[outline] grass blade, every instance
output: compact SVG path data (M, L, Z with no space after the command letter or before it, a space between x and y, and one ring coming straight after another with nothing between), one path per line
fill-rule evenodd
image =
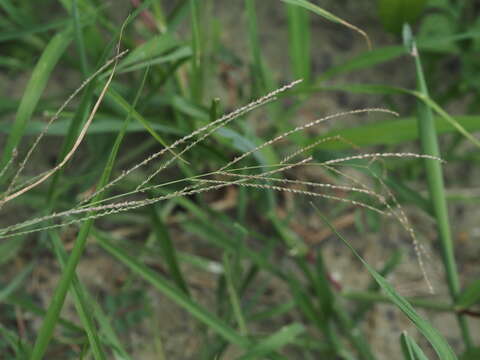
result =
M14 237L14 238L6 240L2 240L0 243L0 265L4 264L11 259L16 256L16 255L20 250L22 248L23 244L26 239L25 237Z
M43 317L45 316L46 312L44 309L38 306L32 301L22 296L12 295L5 299L5 303L17 306L24 310L36 315ZM75 324L63 318L59 318L59 323L64 329L69 331L83 334L83 329L79 327Z
M202 47L201 43L202 39L199 22L200 22L199 0L189 0L190 2L191 25L192 39L191 41L193 54L192 65L191 69L192 75L191 95L193 100L198 104L202 103L204 77L202 65L202 55L201 51Z
M250 346L250 341L240 335L234 330L222 321L203 308L196 302L192 300L181 291L171 285L163 278L158 274L143 264L139 262L134 258L128 255L128 253L112 243L107 238L98 231L93 231L96 237L100 246L142 278L168 297L177 304L182 307L193 316L216 332L228 341L241 347L246 348Z
M443 173L440 162L424 159L429 188L430 196L437 224L443 261L450 293L453 303L460 294L460 286L452 239L447 205L443 177ZM421 146L424 154L433 156L440 157L440 153L435 126L431 109L424 102L418 102L418 124ZM427 85L418 51L410 29L407 25L404 29L404 41L407 48L410 48L410 53L414 59L415 63L418 86L418 90L425 98L429 97ZM463 338L467 348L473 346L466 319L459 314L458 319Z
M41 328L37 336L31 357L31 360L41 360L50 342L55 327L58 321L65 299L67 293L74 279L76 268L85 249L88 236L95 220L90 219L83 224L75 241L73 249L68 259L67 263L52 297L52 299L48 309ZM125 131L123 128L122 132L118 135L98 185L102 187L108 182L119 147L124 135ZM113 77L114 72L112 72L110 77L107 82L91 113L89 120L94 116ZM101 198L101 194L95 197L92 201L96 201ZM120 40L117 47L117 56L120 51ZM128 124L130 117L127 117L125 124ZM123 31L123 26L120 35L120 39ZM117 63L115 60L114 68Z
M238 360L249 360L261 358L274 351L278 351L279 350L286 345L292 342L300 335L306 330L303 325L296 323L289 325L284 327L252 347L246 354L238 358Z
M186 295L190 296L187 283L184 278L181 272L180 267L178 263L176 250L169 235L168 229L167 229L159 215L156 207L157 206L153 205L150 207L150 211L153 228L155 235L160 245L162 251L162 255L167 264L169 270L172 277L174 281L177 285Z
M15 353L15 359L23 360L28 358L31 351L30 347L25 343L21 337L14 332L9 330L0 323L0 333L2 340L8 343Z
M480 301L480 278L471 284L460 294L456 303L456 308L461 309L467 309Z
M441 360L456 360L457 358L450 346L438 331L433 327L423 318L419 315L407 300L396 292L394 288L390 285L386 279L382 276L361 257L347 240L338 232L318 209L314 206L317 212L324 222L336 235L353 253L362 263L381 288L391 300L412 322L417 328L427 339L435 350Z
M310 51L310 34L309 13L304 9L292 4L286 4L289 29L289 38L290 56L293 69L294 78L303 79L302 86L309 86L311 79L311 66L310 62L312 58Z
M422 92L416 96L421 100L441 117L451 124L456 130L475 145L480 148L480 141L474 137L457 121L445 111L433 100L427 95L429 94Z
M417 119L412 117L400 118L400 119L381 121L369 124L330 131L318 138L313 139L312 143L321 139L339 135L348 142L339 141L331 142L326 142L320 145L321 149L336 150L342 150L351 148L350 142L360 147L380 145L395 145L418 139L419 130L416 126ZM480 116L476 115L455 116L455 120L468 131L476 131L480 130ZM438 134L445 134L457 131L451 124L441 117L435 117L434 120L436 129Z
M85 289L82 286L76 275L74 275L71 287L74 297L75 305L77 312L81 320L88 338L90 346L92 350L94 359L99 360L106 360L106 358L92 315L91 307L87 300L88 296ZM67 260L67 254L64 249L57 232L51 231L50 236L57 259L64 270Z
M405 332L402 332L400 340L403 353L406 360L428 360L428 359L425 355L421 349L411 337Z
M345 26L360 34L366 40L368 48L370 49L372 48L371 41L369 37L366 32L335 15L321 8L306 0L280 0L284 2L302 7L314 13L327 19L328 20Z
M154 129L150 124L148 120L147 120L139 113L135 109L132 105L117 92L113 89L111 87L107 93L107 97L110 99L124 111L136 120L140 122L145 129L162 145L165 147L168 147L167 143L163 139ZM171 150L169 151L176 157L178 156Z
M244 315L243 314L239 297L235 284L233 276L233 270L231 262L228 253L224 253L223 264L224 264L225 278L227 287L227 291L230 299L230 301L237 324L241 335L244 336L248 335L248 331Z
M3 287L0 291L0 303L2 302L8 297L16 291L22 284L26 278L31 272L33 268L33 263L32 263L26 267L17 275L12 279L9 282L7 286Z
M33 71L22 98L16 114L12 129L5 145L0 163L0 170L6 165L11 157L14 150L19 144L24 134L25 129L33 114L53 69L70 43L73 37L71 27L67 28L53 37L45 48Z

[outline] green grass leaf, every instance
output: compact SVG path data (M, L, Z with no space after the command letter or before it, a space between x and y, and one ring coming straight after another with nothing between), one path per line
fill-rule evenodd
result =
M403 353L406 360L428 360L428 359L425 355L421 349L411 337L405 332L404 331L401 335L400 340Z
M325 138L337 135L360 147L379 145L395 145L418 139L419 135L418 129L416 125L416 118L410 117L400 119L381 121L364 125L342 129L330 131L308 143L313 143L321 138ZM455 121L463 127L468 132L480 131L480 115L460 115L454 117ZM445 134L457 131L456 127L442 117L434 117L437 134ZM351 149L351 145L341 141L327 142L320 144L318 148L330 150L338 150Z
M162 252L162 256L167 264L171 276L178 287L187 295L189 295L188 285L183 276L177 259L177 253L171 239L167 228L164 224L158 213L157 207L151 204L150 209L151 220L154 233L160 245Z
M183 308L193 316L223 337L225 339L233 344L237 344L243 348L248 348L251 342L246 338L241 336L232 328L202 307L195 301L191 299L180 290L172 285L157 273L138 261L108 239L98 231L93 231L100 246L135 273L149 283L166 296Z
M19 288L33 269L34 265L33 263L32 263L27 266L17 275L12 279L10 280L9 281L7 285L3 287L0 291L0 303L2 302Z
M450 218L446 199L442 165L438 161L434 161L430 159L424 159L424 163L428 182L430 197L435 218L439 237L439 243L448 286L451 298L453 303L458 296L460 291L460 284L458 270L455 257L454 246L450 224ZM415 66L418 91L420 95L417 105L417 114L420 143L423 154L437 157L441 156L434 119L432 112L432 104L424 101L430 99L429 92L425 75L418 50L415 44L415 40L413 37L405 38L406 47L413 59ZM472 347L472 342L468 324L463 316L459 315L457 318L462 334L463 339L467 347ZM404 34L409 34L409 26L405 24L405 29Z
M15 257L22 247L23 244L26 239L25 237L15 237L10 239L2 239L0 242L0 265L2 265L14 257Z
M8 343L13 350L15 354L15 359L24 360L28 359L30 355L31 349L25 341L16 333L8 329L1 324L0 325L0 333L2 340Z
M280 0L284 2L302 7L332 22L340 24L349 28L358 33L365 38L369 49L372 48L370 39L366 33L366 32L335 15L306 0Z
M57 34L51 39L43 52L34 69L23 95L15 117L12 129L5 145L0 163L0 169L4 167L12 155L13 150L18 146L24 134L26 128L35 110L39 100L54 68L73 38L72 27L68 28Z
M133 50L123 59L119 62L118 69L121 70L125 68L133 65L140 62L146 61L153 58L157 57L170 50L180 45L179 41L175 39L172 34L167 33L160 35L154 36Z
M303 79L304 81L301 86L307 86L311 81L311 61L312 57L310 51L310 31L309 14L307 10L295 5L287 4L286 8L287 12L289 35L289 44L290 56L294 77L297 79Z
M366 262L356 251L352 246L331 224L319 210L315 207L319 215L325 223L337 236L353 253L362 263L381 288L391 300L412 322L416 327L428 340L438 355L441 360L456 360L457 358L450 346L439 332L422 317L418 314L409 302L405 298L398 294L390 283Z
M426 5L427 0L379 0L378 3L379 16L384 26L387 30L398 34L401 30L404 23L412 23L418 16Z
M89 297L86 289L84 289L76 275L75 275L72 281L71 290L73 294L76 310L81 320L88 338L90 346L92 350L94 359L99 360L107 360L92 316L93 311L92 311L90 303L88 301ZM57 232L51 231L50 236L53 246L54 251L61 266L64 270L68 258L61 241Z
M95 220L92 218L83 223L77 236L72 250L69 256L59 281L52 296L52 299L41 327L37 335L32 353L31 360L41 360L43 357L51 340L56 325L59 319L61 309L63 307L66 295L75 278L75 274L76 268L85 249L87 244L87 239ZM117 154L121 143L125 135L125 130L131 118L131 114L129 112L124 122L124 126L117 136L97 186L101 188L106 185L110 177ZM114 73L112 73L105 85L94 107L98 108L111 82ZM145 83L145 79L148 72L147 68L131 108L133 110ZM104 193L100 193L93 198L93 202L100 200ZM118 38L121 39L124 27L122 27ZM91 118L96 114L92 112L89 117ZM89 213L94 215L94 212Z
M455 306L459 309L467 309L476 304L480 302L480 278L467 286L465 290L461 293L456 302Z
M264 339L252 347L247 353L237 359L240 360L251 360L261 358L274 351L278 351L279 350L286 345L292 342L300 335L305 331L305 327L298 323L293 323L282 328L273 334Z

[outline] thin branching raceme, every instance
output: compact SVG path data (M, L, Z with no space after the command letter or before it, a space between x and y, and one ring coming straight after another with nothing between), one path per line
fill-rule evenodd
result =
M418 154L414 153L373 153L371 154L364 154L345 157L343 158L330 160L323 163L325 165L329 165L337 163L346 162L353 160L372 158L384 158L389 157L412 158L419 158L430 159L442 162L446 162L439 158L434 156Z
M279 141L284 139L293 134L297 132L303 131L309 128L317 125L323 122L339 117L363 113L376 112L381 112L390 114L398 116L398 113L386 109L380 108L368 108L366 109L361 109L344 112L339 113L327 116L299 126L280 135L241 155L237 157L220 169L222 171L228 168L253 153L258 151Z
M12 155L4 167L0 172L0 179L5 175L10 167L11 167L15 160L18 155L18 151L15 149L13 149L12 154Z
M292 153L282 159L281 163L285 163L289 161L291 159L306 152L307 151L311 150L323 143L333 141L343 141L343 139L341 136L337 135L338 136L333 136L325 138L318 140L311 144L307 146L303 147Z
M211 123L210 123L179 139L169 146L156 153L153 154L148 157L128 170L122 172L122 174L102 188L97 190L91 195L82 201L82 204L87 202L99 194L115 184L132 172L145 165L169 151L171 151L180 145L215 126L219 125L224 126L227 122L247 113L254 109L271 101L280 93L286 91L302 81L303 80L296 80L240 108L232 112L227 114ZM187 147L190 148L198 143L200 141L195 141L194 145ZM183 152L182 152L176 156L180 156Z
M427 285L429 292L433 294L435 292L433 284L430 279L426 270L425 265L423 260L423 256L429 257L429 255L419 241L402 207L390 189L380 177L373 173L373 176L378 180L382 187L387 193L390 199L392 199L393 205L392 207L387 201L385 204L392 214L397 218L404 228L408 233L412 241L412 243L422 275Z
M226 125L237 117L258 107L273 99L273 97L299 83L299 81L295 81L237 110L224 116L217 120L174 142L171 146L151 155L141 162L129 169L125 171L118 177L104 187L95 192L82 201L79 205L85 204L95 196L100 193L111 187L132 172L140 167L145 165L170 150L174 149L179 145L192 137L210 129L198 139L185 147L177 156L180 156L210 135L219 128ZM313 121L304 125L297 127L262 144L234 159L217 171L223 171L243 159L267 146L270 146L294 133L298 132L332 119L338 117L361 113L378 111L395 115L399 114L386 109L370 108L372 109L363 109L335 114L322 118ZM134 191L128 194L130 195L136 192L145 191L150 188L145 186L151 179L169 166L176 158L171 158L162 165L150 175Z
M387 201L382 201L380 197L379 200L383 203L381 204L387 208L389 214L395 218L407 232L412 242L412 244L420 270L430 293L434 294L434 288L426 270L423 258L424 255L428 255L419 241L403 209L395 196L390 189L385 183L379 175L369 169L369 166L365 166L359 165L370 171L372 176L378 181L382 188L386 192L386 196L382 199L390 199L393 205L392 205ZM353 183L361 187L366 189L366 185L354 178L335 168L331 165L325 165L329 170L349 179ZM442 159L436 158L433 160L442 161ZM377 159L380 157L373 157L373 159ZM337 165L340 163L338 162L332 165Z
M368 189L358 181L342 172L335 168L335 170L340 176L354 180L363 187L359 188L348 186L338 186L330 184L325 184L274 178L266 178L261 175L244 175L219 172L224 175L242 177L252 179L262 179L271 181L318 187L324 187L356 192L362 192L376 198L383 205L387 208L389 214L393 215L400 223L410 236L420 269L430 292L434 293L433 285L427 273L423 259L423 256L427 254L419 242L413 229L403 209L392 192L380 177L372 173L387 193L386 198L374 191ZM412 153L374 153L345 157L340 159L336 159L317 164L331 168L332 165L357 159L364 159L371 158L375 160L382 158L392 157L411 158L427 158L443 162L445 161L437 157ZM369 209L368 205L350 200L351 204ZM275 190L280 190L268 184L263 184L257 188L269 188ZM291 158L302 152L301 149L285 159ZM254 184L238 184L241 186L254 186ZM392 200L393 206L388 203L387 198ZM374 211L378 212L378 208L373 208ZM328 198L327 196L320 195L321 197ZM210 180L200 180L198 181L212 181Z
M135 209L156 203L162 201L171 199L183 196L187 196L221 189L228 186L236 185L246 180L244 178L236 181L231 181L211 186L201 188L195 187L187 187L181 190L170 193L162 196L140 200L123 202L85 208L73 209L57 213L34 219L2 229L0 231L2 238L28 234L34 232L61 227L117 213ZM95 212L97 213L81 218L73 219L59 224L51 225L24 231L18 232L18 230L46 221L51 221L56 219L90 212ZM296 164L290 164L287 168L292 168Z
M254 177L258 178L262 177L266 180L266 173L262 175L239 175L231 174L228 172L220 170L209 173L200 175L194 177L181 179L147 187L122 194L102 200L102 202L125 196L130 196L142 192L147 192L167 185L171 185L175 183L187 181L196 181L201 182L207 180L202 180L203 177L211 175L220 175L241 176L254 178ZM321 166L337 163L354 159L376 158L383 157L404 157L425 158L423 157L433 158L431 157L417 154L407 153L376 153L372 154L365 154L337 159L317 164ZM349 187L343 187L331 184L310 183L290 180L282 180L288 182L296 182L300 184L324 187L328 187L332 189L338 189L350 191L364 192L371 195L371 196L378 197L379 195L372 191L368 190ZM386 200L382 198L378 198L382 202ZM181 190L191 189L189 187ZM440 159L436 158L435 159L440 161ZM291 154L290 158L294 156ZM295 156L299 153L298 151Z
M0 209L4 204L29 191L44 182L52 175L66 164L75 153L83 140L92 121L104 97L113 78L120 54L125 54L127 51L120 52L119 46L121 42L118 42L117 53L114 58L113 69L102 90L90 114L74 144L70 150L61 162L53 168L45 173L43 176L33 183L12 194L6 196L0 203ZM25 159L13 180L15 180L27 161ZM41 138L45 134L46 130L44 130L37 139ZM27 156L27 160L32 152L31 148ZM51 119L49 123L50 125L53 121ZM38 143L37 141L34 144L35 147ZM73 99L72 95L69 99Z
M7 234L14 231L40 223L74 215L86 213L93 211L99 211L100 213L87 217L90 219L105 216L105 214L100 211L119 212L129 210L152 204L157 202L170 199L179 196L192 195L196 193L219 189L228 185L218 186L219 185L202 188L187 186L182 189L169 194L154 198L131 201L127 201L110 204L75 208L33 219L1 229L0 230L1 237L10 237L16 235L20 235L19 233ZM282 167L266 172L267 175L271 175L275 173L288 170L296 166L302 165L311 160L311 158L308 158L294 164L284 164ZM236 181L231 181L229 185L233 185L245 180L240 179ZM29 232L37 231L47 229L45 228L39 228ZM70 223L58 224L62 226ZM73 222L79 222L78 219Z
M220 172L225 170L241 160L264 148L284 139L297 132L303 131L308 128L319 124L322 122L338 117L368 112L383 112L395 115L399 115L398 114L389 110L380 108L370 108L368 109L361 109L335 114L315 120L306 124L299 126L276 137L235 158L220 169ZM196 145L219 128L219 127L224 126L230 121L231 121L235 118L230 118L206 133L200 138L184 148L179 154L180 155ZM151 179L165 169L172 163L174 159L170 159L149 176L145 181L136 188L137 191L141 191L143 186L148 183ZM289 88L296 83L292 83L280 89ZM264 98L268 97L270 94L264 97Z
M210 172L204 173L197 175L174 180L170 180L162 183L145 187L140 190L134 190L109 197L104 198L95 202L92 202L75 207L76 208L84 208L88 206L96 206L100 204L126 197L141 193L146 193L151 191L160 189L167 186L176 185L187 182L195 182L202 178L205 178L209 176L221 175L222 173L217 170ZM262 173L265 175L287 170L293 166L291 165L287 166L284 162L279 164L249 166L231 169L228 171L234 175L236 171L258 170L262 169L272 168L275 169L266 173ZM184 190L188 188L190 190L197 187L197 185L184 188ZM305 164L305 160L293 165L297 166L300 164ZM259 176L263 176L261 173Z
M262 180L269 181L286 184L293 184L305 186L317 187L330 189L335 190L339 190L355 192L363 193L379 199L381 201L385 201L384 197L375 192L366 189L358 188L347 186L336 185L328 183L322 183L288 179L280 178L267 177L262 175L254 175L234 174L227 172L218 172L219 175L223 175L228 176L244 178L252 180ZM211 181L209 180L205 180L199 179L193 181Z
M111 214L134 209L161 201L181 196L190 195L220 189L227 186L240 185L248 180L248 177L243 177L238 180L218 182L218 185L203 187L193 186L188 186L178 191L159 197L133 201L127 201L110 204L72 209L62 212L34 219L2 229L2 237L9 237L67 225ZM369 205L357 201L328 195L283 187L257 184L247 184L246 186L264 188L268 186L272 189L278 191L286 191L294 193L326 198L346 202L384 214L384 212ZM64 223L18 232L21 229L32 226L36 224L61 218L92 212L98 212L97 214L79 219L73 219ZM287 164L277 169L271 170L256 176L257 178L285 171L297 166L306 164L312 158L308 158L293 164ZM214 172L211 174L230 174L226 172ZM335 187L334 185L324 184L328 187ZM364 189L363 192L368 192Z
M275 178L269 178L266 176L280 171L284 172L290 167L284 167L280 169L269 171L262 174L254 175L244 175L233 173L233 171L239 171L247 169L260 168L265 166L258 166L236 169L232 169L228 172L219 170L189 178L185 178L147 187L141 189L142 192L152 191L168 185L172 185L177 183L189 181L204 183L211 182L211 180L205 180L205 176L221 175L237 177L240 177L244 179L259 179L275 181L294 184L305 185L358 192L362 192L371 196L378 200L383 204L387 203L386 202L385 198L373 191L366 189L364 185L360 184L363 188L358 188L346 186L340 186L332 184L327 184ZM130 196L139 193L140 191L135 190L130 192L129 192L105 199L100 202L91 205L97 206L101 203L125 196ZM381 155L400 157L408 157L412 155L408 153L391 153L389 154L380 154ZM378 154L363 154L356 158L361 158L378 157ZM191 191L199 186L188 186L180 190L180 192ZM338 171L343 177L348 177L348 175ZM413 154L413 157L424 157L421 155ZM317 163L318 166L325 166L324 163ZM230 182L230 185L238 184L238 182ZM344 160L351 160L353 157L349 157ZM297 166L302 163L293 164ZM334 162L339 162L339 158Z
M288 192L299 195L304 195L308 196L325 198L326 199L344 202L367 209L371 210L378 213L382 215L386 215L386 213L380 209L374 207L364 203L346 198L329 195L290 187L277 186L269 184L265 184L244 182L240 182L233 184L238 186L251 187L261 189L268 189L277 191L282 192ZM228 186L232 185L232 181L210 180L205 180L207 181L222 184Z
M18 190L15 186L18 179L25 167L25 166L36 148L45 135L48 131L52 123L58 119L60 115L76 96L94 79L113 63L115 63L129 51L125 50L120 52L102 66L84 81L82 83L66 100L49 120L42 131L37 137L19 166L7 189L4 193L4 195L8 195L12 191ZM41 174L40 174L33 178L35 180L30 179L25 183L20 185L23 187L29 185L37 179L41 178L53 170L49 170Z
M391 192L382 181L378 179L387 192L387 198L367 187L353 178L349 179L354 183L357 182L359 186L343 186L332 184L285 179L271 176L298 166L307 164L311 157L292 164L287 162L327 141L344 141L338 136L322 139L310 145L306 146L283 158L280 164L252 167L264 171L253 175L241 174L237 172L247 168L232 168L233 165L268 146L272 146L276 143L297 132L303 131L322 122L344 116L372 112L380 112L398 115L397 113L382 108L361 109L330 115L296 127L236 157L218 170L192 177L147 186L155 176L165 169L183 154L198 144L220 128L237 118L275 99L276 95L291 88L301 81L295 81L280 88L206 125L176 141L171 145L149 156L126 171L109 183L96 191L71 209L37 218L0 229L0 237L5 238L70 225L88 220L134 209L177 197L202 193L220 189L229 186L240 186L264 189L322 198L349 203L384 215L393 214L407 230L412 238L422 271L429 284L421 258L420 249L414 233L402 209ZM118 59L122 54L117 48L117 55L88 79L81 86L62 106L56 113L39 136L18 169L9 187L11 190L34 149L45 134L49 126L59 115L75 95L91 80L114 61L114 66L109 78L90 116L82 130L73 148L60 164L46 172L43 176L12 194L7 194L1 202L5 203L26 192L44 181L67 162L76 150L86 134L87 130L113 76ZM133 191L113 196L94 203L86 204L94 197L112 187L129 174L183 144L193 140L180 151L157 168ZM327 161L316 165L327 168L352 160L371 159L375 161L382 158L393 157L428 158L440 161L442 159L411 153L374 153L357 155ZM319 189L339 190L362 193L378 201L387 211L363 202L350 199L298 188L298 186ZM170 193L160 196L134 200L109 203L114 200L127 196L154 191L163 187L188 181L192 184ZM208 179L207 176L227 176L228 180ZM41 225L45 221L61 220L56 224ZM401 210L397 213L386 198L393 199L394 207ZM350 178L343 172L336 170L344 178ZM269 166L274 170L265 171Z

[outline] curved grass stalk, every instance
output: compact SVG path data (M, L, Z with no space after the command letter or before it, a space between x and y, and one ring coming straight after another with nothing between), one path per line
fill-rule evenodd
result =
M152 199L146 199L134 201L126 201L118 203L85 207L79 207L33 219L1 229L0 230L0 236L4 238L19 235L21 233L7 234L10 232L41 223L41 222L50 221L60 218L84 213L94 211L109 211L116 210L115 212L125 211L131 207L136 208L152 204L159 201L166 200L179 196L190 195L196 194L195 193L197 186L187 186L182 189L163 196ZM267 175L286 170L305 163L311 159L307 158L298 163L285 165L280 168L266 172ZM207 189L199 189L203 192L216 189L214 186ZM72 223L70 222L63 224L58 224L59 226L54 225L54 228L70 224ZM49 227L44 227L33 230L38 231L51 228ZM107 215L106 213L93 218ZM28 231L27 233L34 232L32 231ZM92 219L92 217L88 217L88 219Z
M90 76L85 80L82 83L67 99L60 107L50 119L37 137L19 166L7 189L4 194L7 195L14 189L15 184L31 156L38 145L47 132L52 123L58 119L60 115L64 110L79 93L94 79L113 63L117 61L126 54L129 50L124 50L113 57L109 60ZM39 179L44 177L54 170L50 169L36 176L35 179ZM31 179L27 181L25 186L28 186L32 183L28 183ZM8 200L1 200L5 202ZM106 88L108 88L107 84Z
M85 203L92 199L97 195L109 188L118 182L132 172L145 165L169 151L173 150L173 149L209 129L227 121L232 120L256 108L265 104L275 98L276 95L289 89L302 81L300 80L296 80L242 107L230 113L225 115L211 123L200 128L178 140L168 147L163 149L162 150L151 155L128 170L122 172L122 174L106 185L96 191L91 195L82 201L80 205Z
M0 203L0 207L6 203L27 192L44 182L46 180L57 171L63 167L70 159L73 156L83 140L92 121L108 89L113 78L120 54L125 54L128 51L118 52L114 59L114 64L113 69L98 98L94 106L75 143L72 148L58 165L48 171L41 177L31 184L12 194L6 196ZM40 140L46 132L47 127L39 136L25 159L17 172L17 174L14 178L14 181L19 173L20 173L29 157ZM59 112L56 117L52 117L52 119L58 118ZM91 81L92 77L86 80ZM66 100L71 101L72 97ZM61 107L62 111L65 107ZM74 92L75 95L78 92ZM51 119L50 123L53 122Z
M220 170L187 178L180 179L121 194L92 203L87 206L79 206L62 212L56 213L33 219L1 229L0 233L2 237L9 237L43 230L52 228L50 226L38 228L31 231L23 232L18 232L18 230L44 222L85 213L91 211L108 211L108 213L100 213L95 218L148 205L156 202L170 199L176 196L194 195L195 191L202 192L214 190L216 187L201 188L199 185L187 186L179 190L156 199L147 199L132 201L127 201L102 205L105 201L111 201L119 198L157 189L173 184L190 181L204 183L214 181L203 179L207 176L219 175L241 177L238 181L223 182L232 185L240 184L243 181L254 179L259 179L268 180L286 183L294 183L311 186L360 192L367 194L375 198L386 207L390 206L383 196L369 189L363 184L346 174L330 166L339 163L338 159L321 163L309 163L310 157L293 164L287 164L269 165L275 169L256 175L244 175L232 173L235 171L242 171L246 169L261 168L265 166L254 166L232 169L228 171ZM288 170L299 165L310 165L322 166L338 173L343 177L357 183L360 187L343 186L331 184L323 184L311 182L273 178L267 176ZM61 224L51 225L55 228L91 219L91 217L86 218L76 219ZM398 157L423 157L422 155L406 153L392 153L387 155ZM383 154L362 154L355 158L378 157ZM401 221L404 226L408 223L404 215ZM383 184L389 193L389 197L394 198L393 194L389 191L387 186ZM404 227L413 235L413 230L409 227ZM390 207L391 213L395 212ZM354 157L347 157L346 159L351 159Z
M379 108L368 108L364 109L360 109L344 112L334 114L321 118L317 119L306 124L301 125L280 135L243 154L237 157L220 169L220 172L224 170L248 156L255 152L259 151L263 148L273 144L297 132L302 131L326 121L339 117L358 114L362 113L375 112L381 112L390 114L398 116L398 113L387 109Z
M129 174L164 154L168 151L173 149L202 132L209 130L198 139L187 146L176 155L180 156L210 135L219 128L238 117L270 101L278 94L291 88L300 82L297 80L278 89L253 102L230 113L209 124L174 142L171 146L149 156L139 163L124 172L119 176L105 186L99 189L78 204L77 207L84 205L96 196L113 186ZM296 132L301 131L325 121L338 117L351 115L361 113L378 111L387 113L398 116L396 112L380 108L372 108L368 109L361 109L340 113L334 114L318 119L306 124L299 126L264 143L234 159L217 171L223 171L243 159L267 146L271 145L283 139ZM143 187L152 179L171 164L177 158L174 157L168 160L144 180L131 194L152 189L152 187Z

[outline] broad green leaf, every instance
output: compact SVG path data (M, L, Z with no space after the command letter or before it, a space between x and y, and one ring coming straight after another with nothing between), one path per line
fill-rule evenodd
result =
M426 4L427 0L378 0L378 4L379 16L385 28L389 31L398 34L401 30L404 23L411 23L420 15Z
M308 92L319 90L338 90L356 93L379 94L405 94L414 96L425 104L453 127L466 138L478 147L480 147L480 141L470 134L469 130L453 117L451 116L444 110L432 99L427 95L419 92L401 88L376 84L350 84L348 85L317 87L313 87L307 90ZM480 126L475 126L475 122L473 125L473 130L480 129ZM392 134L395 139L397 134Z
M381 64L397 58L402 55L407 54L403 46L390 46L388 47L379 48L360 54L352 59L335 66L323 73L316 81L322 81L327 80L337 75L347 73Z
M470 349L468 349L465 353L464 352L460 358L460 360L476 360L480 359L480 347L474 347Z
M456 302L456 308L461 309L467 309L476 304L480 302L480 279L479 279L468 285L464 291L460 295Z
M310 83L311 69L311 59L310 44L311 40L309 14L306 9L301 8L297 6L288 4L286 7L288 21L289 35L289 41L290 59L294 76L295 78L304 80L301 86L305 86Z
M360 147L378 145L394 145L418 139L418 130L416 126L416 119L411 117L398 119L383 121L356 127L351 127L339 130L333 130L321 136L328 137L339 135L343 138ZM452 117L456 123L460 124L465 131L472 132L480 130L480 115L464 115ZM457 131L457 128L443 117L435 117L435 123L438 135ZM326 142L320 145L319 148L331 150L338 150L351 148L350 144L340 141ZM320 139L316 138L311 143Z
M441 40L456 35L455 33L457 26L452 18L447 13L437 12L432 12L422 18L421 24L418 31L417 37L419 42L422 39L433 41L431 40ZM458 50L461 51L461 47L458 47L456 43L452 42L445 42L436 45L437 49L430 49L433 51L454 51Z

